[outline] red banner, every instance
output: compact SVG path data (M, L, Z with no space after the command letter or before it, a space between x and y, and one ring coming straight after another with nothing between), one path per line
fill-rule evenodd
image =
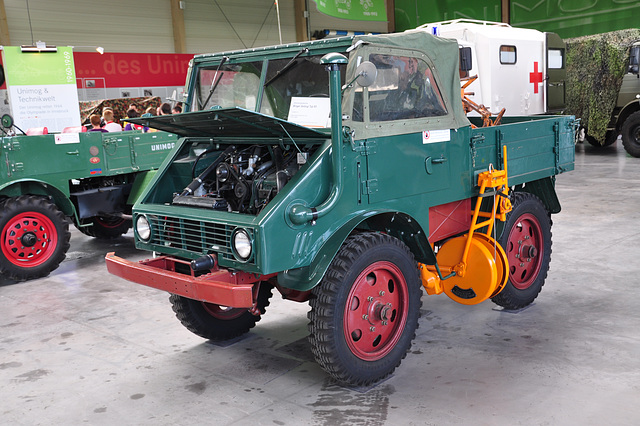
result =
M75 52L74 56L75 70L77 79L87 78L96 79L104 78L104 87L139 87L162 86L184 86L189 60L194 56L190 54L164 54L142 53L105 53L101 55L95 52Z

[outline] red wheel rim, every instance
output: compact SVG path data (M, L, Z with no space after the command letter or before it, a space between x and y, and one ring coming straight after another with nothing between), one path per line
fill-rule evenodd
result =
M233 308L205 302L201 302L207 313L208 313L215 318L222 320L229 320L234 319L239 317L247 311L246 309Z
M405 279L399 268L391 262L382 261L374 263L365 269L356 279L349 293L346 303L343 323L345 339L352 353L362 360L369 361L379 360L388 354L396 345L402 334L407 319L408 305L408 287Z
M510 231L505 249L509 264L509 279L514 287L521 290L528 289L537 277L540 271L544 252L544 244L541 226L538 220L534 215L528 213L521 216Z
M105 228L115 228L119 227L123 222L124 224L125 219L119 218L106 218L96 217L95 219L95 223Z
M5 225L2 231L2 251L7 260L15 265L22 267L36 267L47 261L51 257L55 250L58 236L54 223L46 216L40 213L34 212L26 212L15 216Z

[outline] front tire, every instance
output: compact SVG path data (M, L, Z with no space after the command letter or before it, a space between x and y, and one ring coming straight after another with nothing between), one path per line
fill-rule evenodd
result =
M0 274L12 280L22 281L46 276L52 271L56 269L65 257L66 253L70 246L70 235L68 222L62 212L51 202L47 199L39 196L25 195L7 199L0 205L0 247Z
M199 336L212 341L223 341L232 339L249 332L261 318L265 312L272 294L272 286L266 282L261 282L257 298L257 306L261 315L254 315L247 309L226 307L211 303L203 302L173 294L169 297L173 310L180 321L188 330Z
M316 360L330 375L340 382L352 386L368 386L390 375L401 362L410 348L418 325L421 303L421 286L417 266L409 249L399 240L385 234L366 232L348 237L331 264L322 281L312 292L311 309L308 315L311 347Z
M551 220L548 212L540 199L531 193L514 193L512 212L508 214L503 233L498 241L503 248L507 256L509 267L509 278L504 288L499 294L492 298L493 302L507 309L520 309L532 303L540 292L543 286L548 272L551 253Z
M622 142L625 149L629 154L640 159L640 111L639 111L632 114L625 120L621 130L622 138Z

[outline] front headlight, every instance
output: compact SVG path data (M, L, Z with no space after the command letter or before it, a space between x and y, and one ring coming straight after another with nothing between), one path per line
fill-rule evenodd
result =
M148 242L150 238L151 234L151 229L148 219L143 215L139 215L136 220L136 231L140 239L144 242Z
M242 229L237 229L234 233L232 239L234 252L240 260L245 261L249 259L252 253L252 243L249 235L246 230Z

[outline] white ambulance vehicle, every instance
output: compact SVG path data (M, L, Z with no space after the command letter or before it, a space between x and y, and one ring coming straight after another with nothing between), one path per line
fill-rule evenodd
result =
M516 28L504 23L461 19L427 24L416 28L438 36L457 40L461 48L461 61L468 61L470 52L471 68L467 75L479 77L466 88L464 92L474 92L468 97L477 104L483 105L495 115L505 108L505 116L522 116L543 114L561 111L565 105L565 44L558 34L530 29Z

